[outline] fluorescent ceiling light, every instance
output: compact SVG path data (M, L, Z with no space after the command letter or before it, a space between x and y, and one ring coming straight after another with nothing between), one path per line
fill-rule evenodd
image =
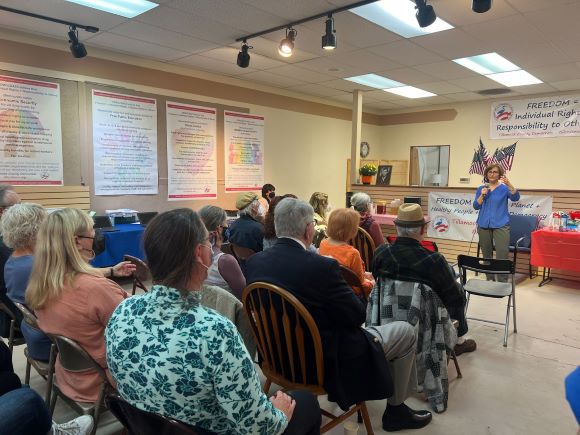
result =
M454 59L453 61L480 74L484 75L519 70L519 67L495 52L485 54L457 59Z
M422 98L436 96L436 94L427 91L411 86L404 86L400 87L388 89L384 89L384 91L403 96L409 98Z
M375 88L380 89L392 88L404 86L404 84L381 76L374 74L365 74L367 75L355 76L344 79L346 80L361 84L366 86Z
M528 85L543 83L543 82L529 73L524 70L519 70L517 71L506 72L500 73L487 75L485 76L489 78L508 87L512 87Z
M66 0L66 1L118 15L128 18L133 18L158 6L158 4L147 0Z
M439 18L430 26L423 28L420 27L415 16L415 2L410 0L380 0L380 1L349 10L351 12L363 18L402 36L406 38L414 37L446 30L454 28L453 26Z

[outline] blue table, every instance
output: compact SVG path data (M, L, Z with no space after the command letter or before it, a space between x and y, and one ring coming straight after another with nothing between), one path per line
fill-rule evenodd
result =
M139 258L145 260L145 256L142 244L142 236L144 231L144 227L138 224L120 224L113 227L119 231L107 232L104 233L105 239L105 251L94 258L90 263L96 267L107 267L112 266L122 261L124 255L131 255Z

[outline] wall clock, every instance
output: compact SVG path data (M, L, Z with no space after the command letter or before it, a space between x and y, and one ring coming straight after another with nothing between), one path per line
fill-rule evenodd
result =
M361 158L365 158L369 155L370 151L370 146L368 142L361 142L360 151L360 156Z

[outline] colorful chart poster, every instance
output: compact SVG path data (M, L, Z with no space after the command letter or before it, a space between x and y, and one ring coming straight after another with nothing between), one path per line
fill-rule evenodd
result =
M224 116L225 174L225 192L260 190L264 182L263 154L264 144L264 116L259 116L225 111Z
M217 198L216 137L217 133L216 120L217 114L216 109L171 102L166 102L167 130L168 193L168 200L173 201L179 200L212 199Z
M62 139L61 126L60 93L60 84L0 75L0 182L16 185L63 185Z
M428 212L430 219L427 233L428 237L443 238L447 239L478 242L478 236L476 223L479 211L473 208L473 202L475 195L475 188L473 193L435 192L429 192ZM544 196L521 195L520 200L516 202L508 201L509 213L514 215L535 216L539 221L544 220L552 214L552 197Z
M492 104L491 110L490 139L519 138L535 138L569 136L580 136L580 95L569 95L565 96L558 96L506 101Z
M155 99L93 90L92 95L94 176L95 195L152 194L158 194L157 137L157 108Z

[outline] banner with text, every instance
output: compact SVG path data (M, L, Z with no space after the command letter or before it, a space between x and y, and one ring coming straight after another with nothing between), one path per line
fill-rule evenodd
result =
M478 241L476 222L479 212L473 208L474 193L429 192L428 212L430 219L427 235L431 237L467 241ZM509 213L514 215L535 216L540 220L544 220L552 214L552 197L544 196L521 195L520 200L516 202L509 201Z
M263 158L264 144L264 116L259 116L225 111L224 116L225 177L225 192L260 190L264 182L264 162Z
M555 137L564 136L580 136L580 95L569 95L529 99L515 100L504 102L492 103L491 110L490 139Z
M63 185L62 143L60 97L60 84L0 75L0 182L16 185Z
M189 105L181 103L166 102L167 128L168 193L168 200L217 199L216 134L216 109Z
M157 137L157 108L155 99L93 90L92 97L94 177L95 195L152 194L158 194Z

